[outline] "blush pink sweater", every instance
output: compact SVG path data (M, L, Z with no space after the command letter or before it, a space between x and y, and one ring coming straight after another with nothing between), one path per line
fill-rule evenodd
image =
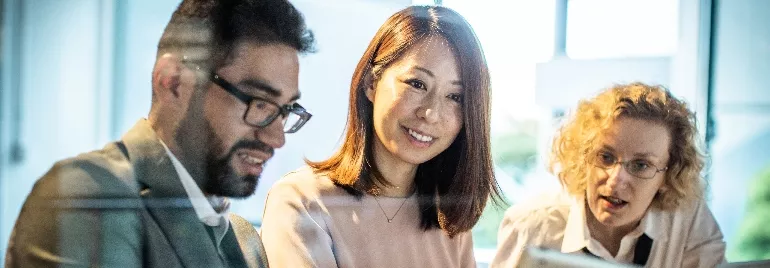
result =
M420 215L415 196L404 198L375 197L368 195L358 199L336 186L328 177L316 174L307 166L285 176L275 184L269 192L265 207L261 235L270 267L338 267L342 268L361 267L388 267L475 267L471 232L464 232L450 239L441 229L423 230L420 226ZM386 218L393 218L390 224Z

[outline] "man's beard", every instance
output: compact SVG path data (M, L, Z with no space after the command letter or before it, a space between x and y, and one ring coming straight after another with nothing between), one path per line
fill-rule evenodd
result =
M185 118L180 122L175 137L176 141L182 149L180 162L186 163L188 171L196 180L204 193L225 197L242 198L250 196L255 192L259 177L251 175L238 176L231 164L237 150L245 148L263 151L269 155L273 155L273 148L257 140L250 141L244 140L239 141L231 147L225 156L218 158L225 149L223 141L217 137L213 127L205 117L203 108L206 88L200 87L192 98Z
M260 176L251 175L239 176L236 172L231 163L232 159L237 157L236 152L241 149L247 149L260 150L272 156L273 151L270 147L258 140L249 141L245 140L240 140L230 148L229 152L224 157L218 158L211 153L207 158L207 179L204 186L204 192L215 195L237 198L245 198L251 196L255 191ZM221 144L221 142L214 142L216 143Z

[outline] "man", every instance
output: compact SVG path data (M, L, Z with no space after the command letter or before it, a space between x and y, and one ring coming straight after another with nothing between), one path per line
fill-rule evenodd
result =
M267 267L267 262L258 235L252 226L242 218L228 213L228 197L240 198L252 195L265 162L272 157L274 150L284 145L284 133L296 132L311 116L298 103L298 54L311 51L313 40L311 32L306 29L301 15L287 0L184 0L174 13L161 38L152 77L152 104L148 119L142 119L118 141L109 144L103 149L58 162L36 184L26 201L15 226L7 252L6 267Z

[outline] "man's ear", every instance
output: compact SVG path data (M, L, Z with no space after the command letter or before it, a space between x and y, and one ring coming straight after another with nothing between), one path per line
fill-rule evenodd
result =
M180 96L180 91L181 77L183 66L179 58L170 54L165 54L157 59L152 75L152 87L155 94L158 97L162 100L170 97L177 98Z

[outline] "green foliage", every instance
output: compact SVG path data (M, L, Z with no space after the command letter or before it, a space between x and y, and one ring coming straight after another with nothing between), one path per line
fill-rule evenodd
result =
M529 169L532 165L532 161L536 154L536 139L531 134L519 132L515 132L513 133L507 133L495 139L493 149L493 154L497 164L503 166L507 166L516 167L525 170Z
M512 175L517 182L520 182L522 176L530 171L533 167L537 153L537 122L533 121L512 121L509 122L510 126L510 130L494 135L492 139L492 154L496 165L507 173Z
M483 213L480 219L472 230L474 242L474 247L479 248L496 248L497 244L497 235L499 226L503 218L506 209L510 206L510 202L506 201L506 204L495 205L494 203L490 201L485 208Z
M534 120L527 120L521 121L509 119L503 131L497 131L492 138L492 153L494 160L495 166L502 170L514 180L520 182L526 174L532 170L537 152L537 138L538 122ZM494 249L497 245L497 235L499 226L503 218L505 210L512 204L505 199L505 203L499 204L490 201L485 208L479 221L472 230L474 242L474 246L478 248L489 248ZM510 179L510 177L498 174L497 179Z
M753 181L749 190L748 201L746 207L746 213L735 240L734 247L729 248L728 257L729 262L755 260L770 259L770 225L768 221L770 218L770 167L766 167Z

